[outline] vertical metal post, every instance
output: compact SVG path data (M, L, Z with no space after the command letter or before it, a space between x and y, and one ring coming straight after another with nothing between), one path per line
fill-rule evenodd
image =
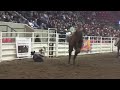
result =
M111 52L113 52L113 39L112 41L113 38L111 36Z
M47 51L48 49L48 54L47 54L49 58L49 50L50 46L49 43L50 45L49 38L49 27L48 29L48 36L47 34L48 38L48 42L47 40L48 44L48 48Z
M2 32L0 32L0 63L2 60Z
M58 38L57 29L56 32L56 58L58 55Z
M88 40L90 43L90 36L88 36ZM90 54L91 52L91 48L89 52ZM91 42L90 44L90 49L91 47Z
M100 53L102 53L102 37L101 35L100 46Z
M31 37L32 41L31 46L32 50L31 48L32 52L34 49L34 32L32 32L32 39Z
M6 26L6 32L10 32L8 30L8 26ZM6 33L6 38L8 35L8 33Z

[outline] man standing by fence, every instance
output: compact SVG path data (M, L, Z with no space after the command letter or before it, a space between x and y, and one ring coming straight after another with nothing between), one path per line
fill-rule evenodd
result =
M35 42L41 42L41 38L40 40L39 35L36 35Z

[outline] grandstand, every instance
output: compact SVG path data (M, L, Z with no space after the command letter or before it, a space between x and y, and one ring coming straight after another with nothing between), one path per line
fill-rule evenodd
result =
M65 29L69 30L73 25L77 25L77 23L81 23L82 24L84 29L85 35L89 36L93 35L94 36L103 36L107 37L112 36L116 36L116 35L119 31L118 25L119 17L119 11L0 11L0 21L10 22L17 23L21 23L26 24L35 29L45 29L47 30L49 28L57 28L58 31L65 31ZM101 30L96 30L99 29ZM106 34L103 33L105 32Z

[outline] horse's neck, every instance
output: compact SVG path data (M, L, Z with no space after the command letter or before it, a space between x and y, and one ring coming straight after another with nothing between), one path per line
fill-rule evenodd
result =
M75 32L71 32L71 34L72 36L77 34L78 32L76 30Z
M83 34L82 35L82 31L77 30L74 34L77 36L75 37L82 38Z

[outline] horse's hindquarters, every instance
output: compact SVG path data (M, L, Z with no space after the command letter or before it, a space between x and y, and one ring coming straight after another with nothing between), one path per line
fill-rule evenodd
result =
M114 44L116 46L117 46L120 39L120 38L117 38Z

